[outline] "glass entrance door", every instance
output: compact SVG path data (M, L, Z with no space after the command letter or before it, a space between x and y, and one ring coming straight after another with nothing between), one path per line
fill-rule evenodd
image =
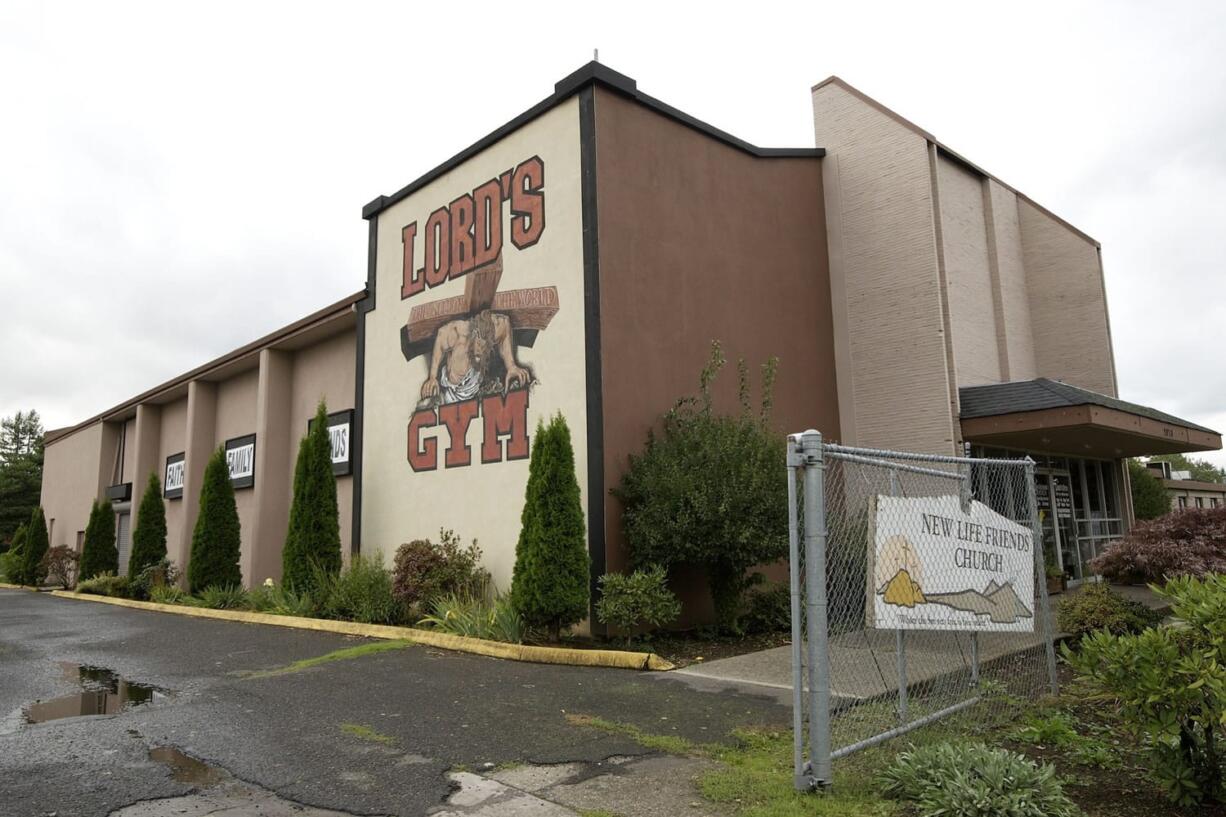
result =
M1050 554L1058 554L1058 564L1072 580L1082 580L1082 565L1077 544L1076 525L1073 502L1071 477L1069 471L1053 470L1036 471L1036 496L1038 509L1042 524L1044 553L1047 557L1049 565L1053 561Z

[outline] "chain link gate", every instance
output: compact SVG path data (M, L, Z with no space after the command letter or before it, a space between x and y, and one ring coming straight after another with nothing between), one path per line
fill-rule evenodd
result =
M821 789L831 785L833 761L967 709L996 706L999 690L1021 698L1058 691L1040 523L1037 512L1033 461L950 457L824 444L818 431L789 436L787 449L793 688L794 779L797 790Z

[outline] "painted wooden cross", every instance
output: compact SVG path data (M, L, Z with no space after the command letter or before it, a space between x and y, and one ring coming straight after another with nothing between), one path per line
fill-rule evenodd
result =
M485 311L504 317L510 323L512 351L520 347L532 348L539 332L546 329L559 308L558 290L554 286L498 291L503 269L502 257L500 253L494 260L467 273L463 294L412 307L407 324L401 330L401 347L406 360L411 361L422 355L428 356L427 366L438 366L438 361L429 359L434 350L436 336L440 329L455 321L472 320Z

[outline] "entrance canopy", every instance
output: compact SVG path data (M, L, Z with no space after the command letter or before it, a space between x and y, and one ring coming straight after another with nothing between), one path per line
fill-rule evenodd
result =
M1218 432L1157 410L1045 378L960 388L960 423L964 439L978 443L1015 449L1108 459L1222 449L1222 439Z

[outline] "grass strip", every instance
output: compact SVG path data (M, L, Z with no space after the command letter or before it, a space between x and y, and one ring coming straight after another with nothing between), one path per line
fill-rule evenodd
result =
M245 676L245 679L256 679L272 677L299 672L313 667L332 662L357 658L386 651L401 649L411 645L412 641L404 640L370 642L297 661L285 666L270 669L255 671Z

